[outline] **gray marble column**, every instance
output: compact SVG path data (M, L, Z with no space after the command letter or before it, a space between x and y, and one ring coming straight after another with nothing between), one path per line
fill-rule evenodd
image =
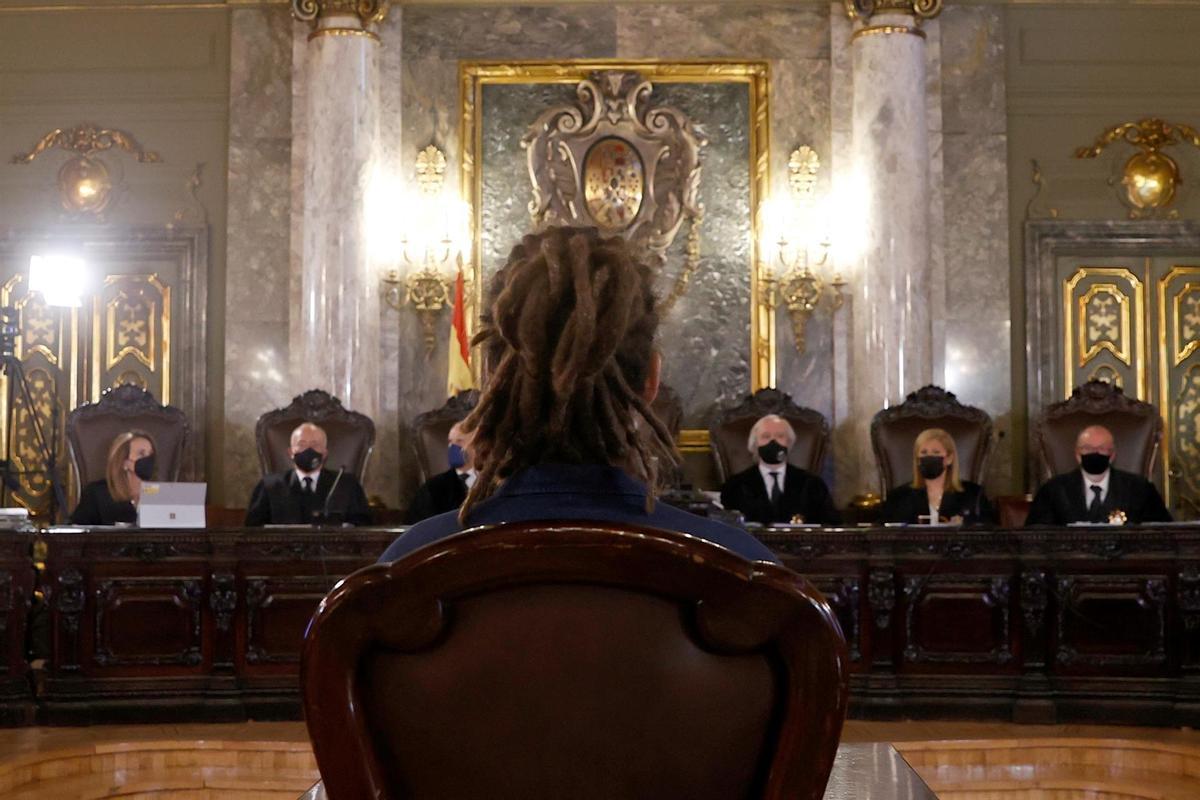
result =
M379 410L380 338L378 278L373 273L368 257L364 198L379 141L379 38L370 28L386 14L387 0L364 3L353 0L292 0L293 15L311 25L302 77L306 124L303 190L303 217L298 379L306 385L327 389L351 408L374 418Z
M854 279L851 413L860 465L873 463L869 440L869 424L876 411L903 400L907 393L932 381L934 358L931 320L929 136L926 103L926 41L918 20L938 12L941 0L932 3L914 0L850 0L854 22L851 38L852 80L852 126L851 159L861 194L860 242ZM858 492L879 490L873 475L860 471Z

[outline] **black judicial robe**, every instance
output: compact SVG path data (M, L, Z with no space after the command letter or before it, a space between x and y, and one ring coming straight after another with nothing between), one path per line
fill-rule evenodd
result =
M245 526L260 526L270 524L310 524L323 520L327 508L329 521L363 525L371 525L372 517L364 491L356 478L348 472L344 472L334 489L337 471L322 469L319 474L316 491L305 492L294 469L265 476L254 489L245 520Z
M1025 525L1064 525L1072 523L1094 521L1107 522L1110 513L1119 510L1125 512L1128 524L1171 521L1172 517L1155 486L1140 475L1110 468L1108 493L1102 505L1099 520L1089 520L1083 473L1079 470L1055 476L1040 487L1032 503Z
M834 506L830 493L821 478L791 464L786 466L782 507L777 511L773 508L759 467L755 465L730 477L721 489L721 504L726 509L740 511L747 521L763 524L790 522L795 515L801 515L805 523L824 525L836 525L842 521Z
M994 522L994 512L980 485L967 481L962 481L962 492L944 491L938 511L939 516L946 519L961 517L964 525L977 524L988 524ZM920 516L929 516L929 501L927 491L924 487L917 489L908 484L902 484L891 489L888 493L883 512L884 521L890 523L918 524Z
M71 525L101 525L108 526L120 523L137 523L137 513L135 505L130 501L115 501L110 493L106 480L101 479L87 484L81 491L79 501L70 518Z
M407 514L406 520L408 524L414 524L430 517L459 509L467 496L467 489L463 480L456 469L452 468L444 472L436 475L421 485L414 497Z

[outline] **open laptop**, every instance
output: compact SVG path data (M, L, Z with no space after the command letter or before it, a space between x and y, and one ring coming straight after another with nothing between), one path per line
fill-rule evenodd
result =
M143 482L138 507L138 526L144 528L206 528L205 504L206 494L206 483L176 482Z

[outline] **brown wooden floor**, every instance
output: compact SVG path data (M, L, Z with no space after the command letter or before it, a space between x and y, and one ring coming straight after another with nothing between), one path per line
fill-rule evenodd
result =
M248 723L0 729L0 798L16 800L293 800L318 778L303 724L297 722L256 722ZM890 722L851 721L846 723L843 742L892 742L942 800L1195 800L1200 797L1200 733L1196 730L1073 725L1035 726L992 723L922 721Z

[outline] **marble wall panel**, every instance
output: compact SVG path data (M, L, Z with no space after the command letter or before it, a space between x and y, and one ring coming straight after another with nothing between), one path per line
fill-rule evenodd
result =
M219 480L210 476L214 502L231 506L244 505L259 474L253 438L254 424L260 414L288 399L289 248L293 186L290 178L292 135L292 24L286 7L258 7L233 10L230 16L231 53L225 317L225 374L223 467L218 467Z
M285 405L290 400L287 371L288 334L285 322L269 321L226 321L226 373L224 469L221 478L224 496L217 502L228 507L245 507L255 484L261 476L254 434L257 419L265 411ZM232 383L235 374L238 383Z
M616 53L616 15L610 6L438 6L404 5L403 10L404 58L420 60L431 58L450 61L499 59L546 60L599 57Z
M827 9L815 6L752 4L738 5L735 12L728 5L706 4L639 4L616 6L617 54L621 57L650 57L668 60L714 58L795 59L828 59Z
M945 253L950 254L945 263L945 385L965 402L981 407L994 417L998 437L989 467L988 488L993 495L1022 492L1020 469L1013 469L1022 462L1022 437L1012 435L1011 333L1010 316L1006 110L1004 76L1004 10L986 6L974 7L950 6L941 17L943 146L944 172Z

